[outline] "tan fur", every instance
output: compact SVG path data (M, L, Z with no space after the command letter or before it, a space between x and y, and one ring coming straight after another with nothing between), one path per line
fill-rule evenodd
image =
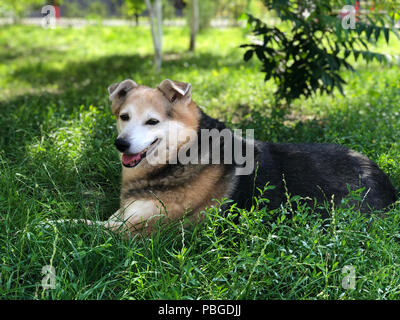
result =
M165 119L167 116L165 111L167 108L168 102L163 99L163 95L159 90L142 86L141 86L136 89L132 90L128 95L120 110L123 110L124 106L131 104L135 104L135 109L138 114L143 114L150 106L154 110L164 115Z
M232 185L233 178L225 175L224 166L216 164L211 165L185 165L182 173L164 177L160 180L150 178L151 174L157 170L161 170L165 164L154 166L144 161L134 168L122 167L121 205L119 210L105 222L78 220L88 224L99 224L114 231L122 232L126 235L134 234L141 230L148 234L152 231L155 221L162 217L167 217L174 220L181 219L186 215L190 221L198 221L202 219L201 213L206 207L214 204L213 199L220 199L226 196ZM161 88L155 89L137 85L131 80L126 80L130 86L126 94L119 97L118 92L118 83L109 87L109 92L114 98L112 109L116 116L118 131L122 125L119 115L123 113L125 108L134 106L135 114L139 115L151 109L161 115L164 120L172 119L182 125L183 130L198 130L200 115L198 107L191 99L190 85L185 87L185 83L174 83L169 80L163 80ZM179 99L169 99L175 84L180 92L185 94ZM183 145L185 141L179 141L178 149ZM165 91L168 89L168 97ZM166 186L160 189L160 185ZM133 82L136 86L132 87Z
M212 199L214 198L218 199L225 196L225 191L228 187L227 183L223 179L223 166L219 165L209 165L196 175L196 177L191 177L190 181L178 187L172 188L164 192L157 192L138 198L133 197L125 198L121 197L121 207L123 208L136 201L151 200L158 209L163 214L172 219L181 219L186 213L191 219L202 218L198 215L204 208L213 204ZM197 106L192 100L188 106L182 107L176 105L172 111L172 118L182 123L187 127L197 131L200 114ZM137 187L149 185L146 175L157 169L153 166L149 167L142 166L140 170L127 168L123 167L122 174L122 183L121 194L134 183L139 184ZM139 101L144 105L152 101L153 105L159 110L165 111L166 105L158 101L160 92L147 90L136 90L127 99L126 104L135 101L135 105L139 105ZM133 225L137 222L136 217L128 221ZM145 106L137 108L137 112L144 112ZM154 212L155 215L160 214L160 212ZM170 178L175 180L175 177ZM142 95L140 99L137 98ZM158 168L162 167L161 164Z
M172 117L178 121L182 122L184 124L189 128L196 130L198 129L198 125L200 114L199 116L199 111L197 106L192 100L189 105L184 108L174 108L172 111Z
M208 165L205 169L198 173L197 177L190 182L184 184L167 190L166 191L150 193L146 196L140 198L130 197L121 199L122 205L126 205L131 202L137 200L147 200L151 199L160 204L162 203L167 209L167 215L171 218L176 218L184 214L186 210L190 210L193 213L197 213L202 209L212 204L212 198L221 198L225 195L225 191L228 187L227 182L224 181L224 174L222 165ZM124 192L124 186L121 191Z
M140 197L125 197L121 196L121 208L125 208L136 201L152 201L156 209L153 216L165 215L169 218L174 220L182 218L187 214L193 220L202 219L199 215L204 208L213 204L212 198L220 199L226 196L226 191L229 187L228 182L224 180L224 170L222 165L209 165L204 168L193 177L188 177L188 181L181 185L162 192L160 191L143 195ZM143 87L139 87L130 93L121 109L121 113L125 105L134 104L136 112L141 113L146 111L149 106L157 111L167 117L168 107L169 109L168 101L164 99L162 91ZM140 171L139 168L132 169L123 167L122 172L122 183L121 194L123 195L128 189L133 187L138 189L150 185L146 175L163 166L161 165L157 168L150 166L141 166ZM184 124L186 128L190 128L197 131L200 118L199 110L196 104L191 100L188 105L183 105L178 102L174 105L171 111L171 118ZM131 225L130 231L136 230L142 228L145 224L138 226L138 214L126 218ZM147 224L147 228L150 229L152 224ZM193 170L189 172L193 175ZM146 220L150 217L146 216ZM183 174L182 179L185 179Z
M205 208L216 204L213 200L223 198L229 188L230 180L225 179L222 165L209 165L198 174L197 178L186 184L160 192L149 193L140 197L130 197L121 199L121 208L117 214L109 220L114 221L117 216L122 221L126 221L129 232L134 233L146 227L145 233L149 234L152 230L153 223L163 216L169 219L175 220L187 217L189 221L196 222L202 220L201 213ZM150 213L142 208L144 205L153 207L153 211ZM124 188L122 188L122 193L124 192Z
M160 113L165 120L167 117L167 111L170 107L168 102L164 99L162 92L156 89L140 86L136 89L131 91L128 95L124 103L120 107L116 116L119 122L118 114L123 112L126 106L134 104L135 106L135 110L138 114L142 114L150 107L154 110ZM184 106L178 104L173 107L171 114L172 119L181 122L188 129L197 131L199 122L200 115L198 107L192 100L189 104ZM144 177L163 165L156 166L145 164L134 170L122 166L122 186L128 181L136 180ZM185 143L181 142L178 146L178 149Z

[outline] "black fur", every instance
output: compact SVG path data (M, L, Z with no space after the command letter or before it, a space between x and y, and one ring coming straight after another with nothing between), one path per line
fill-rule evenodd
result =
M235 176L235 187L229 197L237 203L239 207L249 209L255 196L259 195L257 188L263 189L266 184L273 185L275 189L268 190L263 196L271 202L267 205L271 209L275 209L287 200L286 192L292 196L296 195L311 198L310 204L316 201L320 204L326 201L331 203L333 197L335 205L339 205L340 201L349 194L349 190L357 190L364 187L362 195L363 199L361 208L366 211L373 209L382 210L397 200L396 191L385 173L374 163L366 157L343 146L332 144L281 144L256 141L255 156L256 165L253 173L249 175ZM216 128L221 131L226 126L221 122L208 116L202 112L201 114L200 129L209 129ZM231 173L235 164L226 166L226 174ZM321 213L326 216L326 211Z
M343 146L331 144L280 144L255 141L255 170L249 175L234 175L237 164L224 164L224 177L221 181L221 185L233 178L233 187L228 195L230 199L236 202L238 207L248 209L252 206L254 197L259 195L257 188L263 189L266 184L273 185L275 189L267 190L263 197L269 199L268 207L273 210L287 201L286 193L310 198L309 204L331 202L333 195L335 206L339 205L341 200L348 195L349 191L364 188L362 195L363 199L361 208L365 211L372 209L384 209L397 199L396 192L389 179L376 165L366 157ZM178 164L167 164L163 167L156 170L149 176L142 179L128 184L122 194L122 198L146 196L175 187L185 185L190 181L197 179L204 169L213 164ZM220 131L226 128L225 124L208 116L200 110L201 115L198 131L198 146L201 146L201 129L216 129ZM233 139L228 139L220 144L220 156L224 154L223 149L226 144L233 143ZM328 212L325 210L320 212L325 218ZM209 140L209 151L214 150ZM221 163L225 162L222 156ZM243 139L244 144L249 143Z
M263 196L270 200L269 208L274 209L287 200L286 191L292 196L297 195L314 199L320 204L325 201L330 202L333 196L335 205L339 204L342 198L346 197L349 193L348 187L353 191L364 187L363 196L362 209L366 210L375 209L382 210L397 200L395 189L386 175L378 166L366 157L343 146L332 144L280 144L257 142L259 153L256 157L258 169L248 176L237 176L237 183L231 198L238 203L238 207L249 208L253 197L253 186L263 189L267 182L276 188L268 191Z

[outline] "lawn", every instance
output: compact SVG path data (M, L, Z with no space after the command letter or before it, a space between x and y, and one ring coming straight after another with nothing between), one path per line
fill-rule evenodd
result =
M274 83L264 81L256 60L244 63L239 45L248 41L245 29L207 30L199 35L196 53L187 53L189 34L188 29L169 27L164 30L164 64L161 74L154 73L150 30L146 28L112 27L57 28L53 30L24 26L0 27L0 297L12 299L400 299L400 203L384 215L377 213L365 216L355 208L330 208L332 219L322 222L315 212L299 203L297 197L287 197L295 206L294 219L286 218L292 207L285 204L274 213L258 206L267 200L259 196L250 212L233 208L228 216L223 216L216 207L208 208L206 222L185 230L180 223L163 227L150 238L124 239L101 228L67 224L45 229L40 223L47 219L72 218L105 219L119 208L120 161L113 145L116 131L106 89L112 83L131 77L138 83L154 86L166 78L190 82L193 87L193 98L206 112L227 122L232 128L255 128L256 138L276 142L329 142L343 144L367 155L387 173L396 188L400 190L400 71L398 66L382 66L357 62L357 73L342 73L346 80L345 95L321 96L305 101L296 101L284 118L271 117ZM42 288L43 266L53 266L55 271L55 289ZM350 266L355 276L354 289L342 286L344 266ZM400 54L400 44L393 39L390 47L378 43L378 51ZM240 213L240 223L236 225L232 220ZM361 198L355 191L349 198Z

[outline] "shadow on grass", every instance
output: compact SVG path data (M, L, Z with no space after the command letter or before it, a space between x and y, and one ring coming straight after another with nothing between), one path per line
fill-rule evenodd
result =
M201 70L206 70L215 68L216 66L221 67L235 68L241 65L243 61L230 60L220 56L209 53L200 53L196 54L184 53L167 53L164 54L163 71L160 75L154 75L153 55L120 55L118 54L88 61L71 62L65 65L61 71L48 65L44 62L28 66L24 66L14 71L12 76L14 80L35 84L35 88L49 84L57 84L61 90L67 89L71 86L78 90L83 86L88 94L98 91L98 86L105 88L112 83L127 78L140 79L144 78L156 81L161 76L171 74L189 68L195 68Z
M39 55L48 56L56 54L61 54L62 52L58 49L50 49L46 47L26 48L16 48L12 47L12 48L6 44L6 45L1 46L0 55L0 61L2 61L6 63L9 63L11 59L12 60L29 56L35 56Z

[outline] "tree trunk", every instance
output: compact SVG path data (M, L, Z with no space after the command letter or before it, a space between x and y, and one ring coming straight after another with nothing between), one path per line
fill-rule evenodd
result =
M134 14L135 18L136 27L139 26L139 15L140 14L136 13Z
M192 4L191 11L192 9L191 16L191 29L190 42L189 51L193 51L195 50L196 40L196 36L198 32L199 28L199 11L198 0L192 0Z
M150 0L145 0L145 1L149 14L153 43L155 54L155 61L156 71L159 72L161 68L162 62L162 0L154 0L154 5L151 4Z

